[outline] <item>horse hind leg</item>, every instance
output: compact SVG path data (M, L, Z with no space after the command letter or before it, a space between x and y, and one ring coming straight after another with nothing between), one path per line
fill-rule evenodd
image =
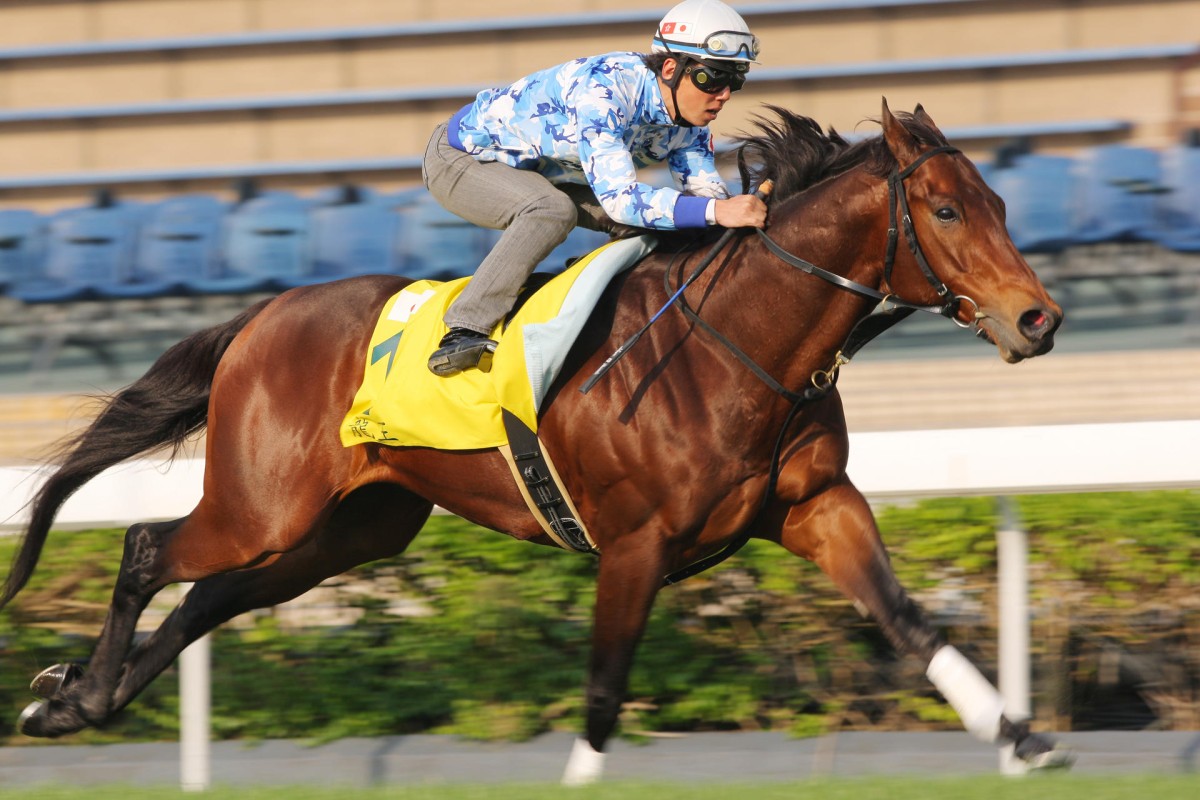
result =
M109 610L86 671L75 665L57 665L39 674L30 688L44 700L35 701L22 712L18 722L19 731L28 736L55 737L91 726L102 725L112 714L112 696L135 632L137 621L152 597L162 586L156 573L156 557L164 539L185 522L184 518L167 522L133 524L126 532L124 551Z
M219 529L195 515L167 523L139 523L126 533L125 551L110 611L85 673L72 682L69 664L61 672L68 678L55 687L55 670L34 680L44 691L57 690L47 702L34 702L22 714L17 728L25 735L55 737L93 725L100 725L126 705L192 641L216 625L244 611L289 600L326 578L357 564L402 551L423 525L433 505L397 487L377 485L358 490L322 524L314 526L310 536L296 537L292 550L272 555L230 538L236 531ZM163 586L182 581L197 582L189 596L142 646L130 651L137 619L151 599ZM389 509L387 521L379 525L379 508Z
M433 506L413 494L398 495L398 487L373 486L359 491L337 510L329 522L300 547L254 569L223 573L198 581L157 630L131 651L113 699L114 712L131 703L188 645L222 623L250 610L272 606L294 599L326 579L364 563L396 555L404 551L423 526ZM379 509L388 509L386 521L380 519Z
M927 665L926 675L960 717L965 728L979 740L998 745L1014 744L1014 754L1030 769L1070 766L1074 756L1057 748L1052 740L1031 731L1027 720L1013 720L1006 715L1002 696L971 662L941 636L897 580L871 512L863 496L846 481L789 510L781 531L781 544L790 551L815 562L862 613L873 618L896 648L922 657Z
M123 673L139 617L155 594L167 585L183 581L199 581L214 574L250 567L269 557L260 538L253 541L238 541L237 532L213 526L212 515L193 514L171 522L137 523L126 531L124 551L110 608L85 672L75 680L70 679L76 672L64 664L62 681L55 685L55 671L37 676L33 688L36 693L54 692L49 699L32 702L19 717L18 730L27 736L56 737L107 722L115 711L114 692ZM298 546L304 536L295 537L292 546Z

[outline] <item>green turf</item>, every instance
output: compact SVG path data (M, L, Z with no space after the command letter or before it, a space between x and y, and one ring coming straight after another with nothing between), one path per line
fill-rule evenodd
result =
M530 784L390 786L370 789L319 787L217 788L200 795L185 795L175 787L139 788L111 786L101 787L0 787L0 797L36 798L40 800L157 800L165 796L193 796L211 800L340 800L349 796L359 800L546 800L557 798L576 800L731 800L794 800L798 798L826 800L923 800L949 798L956 800L1024 800L1031 798L1052 798L1056 800L1186 800L1200 797L1200 775L1142 775L1086 776L1057 774L1019 778L992 776L944 778L903 777L899 778L828 779L786 783L654 783L614 781L580 789L570 789L555 785Z

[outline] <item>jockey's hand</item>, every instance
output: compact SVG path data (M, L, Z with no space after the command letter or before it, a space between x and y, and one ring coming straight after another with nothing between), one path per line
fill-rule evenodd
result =
M716 200L714 210L717 224L729 228L748 227L761 228L766 225L767 207L763 200L752 194L745 194L723 199Z

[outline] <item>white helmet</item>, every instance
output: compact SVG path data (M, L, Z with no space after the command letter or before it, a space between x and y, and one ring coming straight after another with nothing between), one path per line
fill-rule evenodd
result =
M652 52L685 55L704 60L740 62L744 64L756 63L759 52L759 42L740 15L720 0L685 0L669 10L660 22L652 44Z

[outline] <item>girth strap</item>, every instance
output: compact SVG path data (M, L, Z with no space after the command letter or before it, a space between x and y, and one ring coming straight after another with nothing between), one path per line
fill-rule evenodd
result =
M579 518L578 512L562 487L561 479L542 447L538 435L512 413L502 408L501 413L509 444L500 449L510 467L527 505L547 535L563 548L580 552L598 554L599 550Z

